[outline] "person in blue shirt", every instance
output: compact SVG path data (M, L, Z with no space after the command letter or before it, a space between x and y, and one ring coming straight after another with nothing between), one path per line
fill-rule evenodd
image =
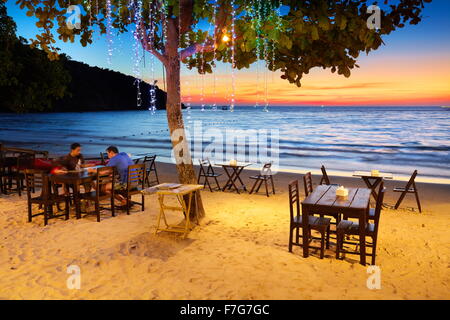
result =
M107 166L111 167L115 167L117 172L119 175L119 179L120 183L115 183L115 190L119 191L126 189L128 176L128 166L132 165L134 164L131 158L127 154L123 152L119 152L118 148L114 146L111 146L106 149L108 155L109 161ZM126 206L127 202L125 198L120 194L116 194L116 199L120 200L122 206ZM112 185L108 185L106 188L106 192L111 192Z

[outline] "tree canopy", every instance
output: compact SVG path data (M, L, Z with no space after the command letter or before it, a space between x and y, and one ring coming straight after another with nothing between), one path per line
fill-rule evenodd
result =
M42 29L42 33L32 40L32 46L39 46L47 52L52 59L56 59L58 50L55 46L54 33L63 41L79 41L84 46L92 43L94 30L98 30L105 35L110 29L114 33L133 32L145 48L165 64L167 49L167 24L177 25L179 56L189 68L197 68L200 73L212 72L215 61L233 63L237 69L247 68L257 60L266 58L269 70L281 70L282 78L300 86L302 77L313 68L318 67L349 77L353 68L357 67L357 58L363 52L368 53L379 48L383 42L382 37L407 24L418 24L421 20L421 14L425 3L432 0L385 0L381 6L381 29L369 29L366 24L370 14L366 9L374 2L365 0L317 0L311 1L281 0L90 0L57 1L53 0L16 0L20 7L27 10L27 15L37 17L36 26ZM69 4L83 6L80 29L70 29L66 24L67 15L66 10ZM231 41L223 41L225 34Z
M0 111L13 111L18 112L51 110L54 105L55 100L62 98L66 93L67 86L70 80L70 75L64 68L61 61L51 61L47 58L47 54L41 50L30 48L25 39L16 37L16 25L12 18L7 15L5 4L0 2Z

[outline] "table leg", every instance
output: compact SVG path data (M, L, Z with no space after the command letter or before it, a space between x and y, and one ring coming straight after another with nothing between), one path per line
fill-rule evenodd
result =
M366 250L365 239L366 221L366 217L368 213L369 208L368 207L364 213L360 216L359 221L359 225L360 253L360 264L364 265L365 267L366 263Z
M226 191L224 190L229 189L229 185L231 185L231 177L228 171L227 167L223 167L224 170L228 178L228 179L223 188L222 187L222 191Z
M244 190L247 191L246 187L242 180L241 181L240 175L242 172L244 168L242 167L241 167L236 174L236 179L238 179L241 184L242 185Z
M303 247L303 257L306 258L309 256L309 233L309 227L305 227L306 224L303 224L302 233L303 233L302 237ZM309 214L308 210L304 210L302 207L303 213L303 219L307 218L309 215Z
M377 191L376 190L377 186L381 183L382 179L383 178L375 178L363 177L363 180L368 188L371 190L371 193L375 200L376 201L378 197ZM370 179L375 179L374 183L371 183Z
M76 181L73 185L74 191L73 189L74 198L74 202L76 214L76 218L79 219L81 218L80 202L79 195L79 183L77 182Z

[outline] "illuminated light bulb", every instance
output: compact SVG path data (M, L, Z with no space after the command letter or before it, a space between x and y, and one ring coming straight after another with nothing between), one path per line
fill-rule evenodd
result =
M225 34L222 38L222 41L225 42L229 42L231 40L229 36Z

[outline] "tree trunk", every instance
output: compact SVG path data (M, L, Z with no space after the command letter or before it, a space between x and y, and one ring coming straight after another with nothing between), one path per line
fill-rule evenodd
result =
M173 32L174 25L169 23L168 31L168 35L166 47L167 59L165 64L167 84L167 97L166 108L168 123L173 149L177 164L176 165L180 182L184 184L197 184L197 180L190 152L189 145L187 142L182 114L180 84L180 60L178 52L178 37L177 32ZM204 217L204 209L199 192L196 198L198 208L197 215L198 220ZM195 204L193 201L193 206L191 212L191 219L195 221Z

